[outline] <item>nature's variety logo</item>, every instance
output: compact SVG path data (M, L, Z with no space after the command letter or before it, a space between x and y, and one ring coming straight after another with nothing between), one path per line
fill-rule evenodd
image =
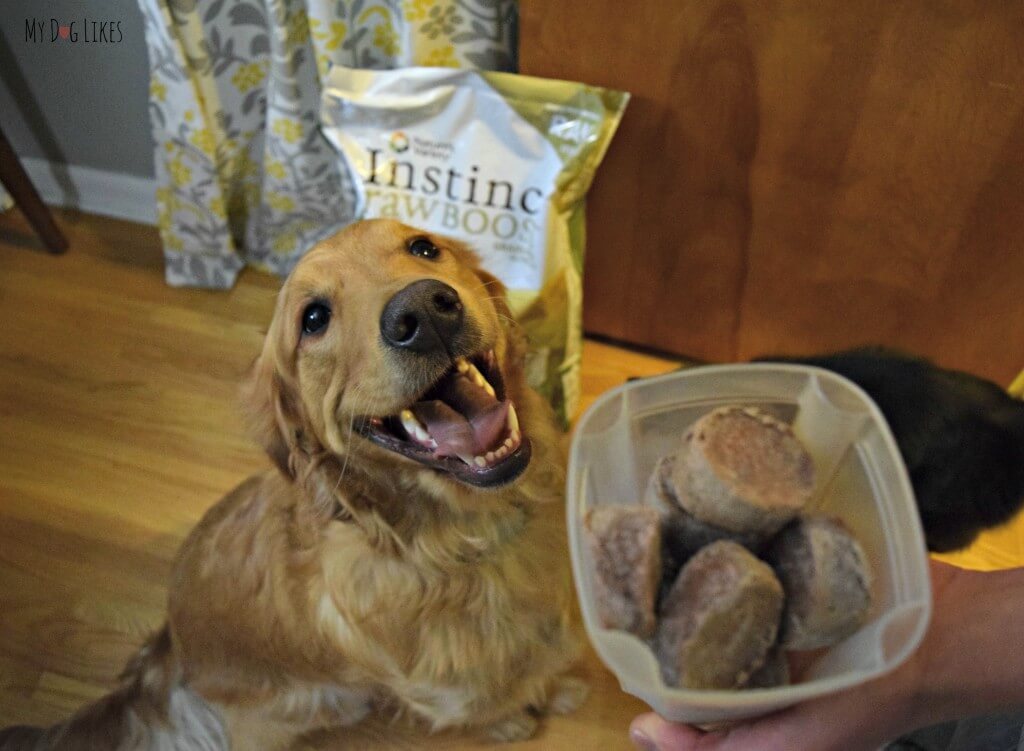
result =
M391 150L396 153L402 153L408 150L409 146L409 140L405 133L401 131L396 131L390 136L389 145Z
M120 20L97 20L85 18L62 22L56 19L25 18L25 42L29 43L56 42L61 41L71 43L78 42L116 44L124 40Z

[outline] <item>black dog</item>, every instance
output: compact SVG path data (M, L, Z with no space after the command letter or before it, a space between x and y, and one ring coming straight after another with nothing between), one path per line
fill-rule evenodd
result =
M946 553L968 546L982 530L1006 523L1024 504L1024 401L1018 401L991 382L963 372L942 369L923 359L882 348L864 348L822 356L757 358L762 361L798 363L825 368L856 382L876 403L888 421L908 469L921 516L929 550Z

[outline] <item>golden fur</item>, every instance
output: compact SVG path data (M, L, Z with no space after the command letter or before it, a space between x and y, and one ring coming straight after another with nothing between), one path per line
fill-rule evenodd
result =
M537 710L569 711L583 700L585 685L562 675L577 653L568 623L569 594L564 541L559 531L564 468L559 433L545 404L523 382L523 344L509 316L500 283L480 268L474 255L453 241L433 237L442 254L433 261L409 255L406 243L421 232L391 221L362 222L321 243L303 259L283 286L269 331L244 394L256 433L279 468L248 479L207 512L179 551L170 586L168 622L127 667L121 688L65 723L45 731L17 729L0 733L2 749L236 750L285 748L306 730L355 723L370 711L409 713L434 727L477 726L497 740L520 739L534 732ZM491 491L473 488L369 442L352 429L357 416L394 414L413 399L428 375L397 366L382 343L378 328L382 308L396 291L425 276L440 279L457 290L482 348L493 348L534 457L519 480ZM334 312L325 334L312 340L299 336L302 310L314 298L328 299Z

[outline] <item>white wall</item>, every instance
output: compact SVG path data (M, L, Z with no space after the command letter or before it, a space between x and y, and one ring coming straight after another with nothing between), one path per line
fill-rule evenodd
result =
M141 13L133 0L0 0L0 124L47 202L77 205L89 211L87 193L106 180L137 186L150 186L153 173L153 152L148 113L148 61ZM93 36L92 21L119 22L120 42L85 41ZM51 41L51 18L63 25L74 20L79 41ZM43 42L26 41L26 19L44 20ZM136 208L126 207L123 215L145 221ZM84 185L72 184L82 175L89 177ZM108 213L117 214L116 205Z

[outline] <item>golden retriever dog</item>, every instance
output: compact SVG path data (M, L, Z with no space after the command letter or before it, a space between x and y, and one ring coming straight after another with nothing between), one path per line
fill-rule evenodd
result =
M0 749L129 751L273 751L316 729L352 725L371 712L413 716L431 728L470 727L495 740L523 740L535 731L540 713L572 711L587 695L584 682L564 675L577 652L569 621L570 596L564 542L558 524L564 469L559 435L547 406L523 381L523 343L512 322L501 286L462 245L387 219L359 223L322 242L299 263L280 291L272 324L244 392L255 430L277 467L245 481L207 513L179 550L170 585L167 623L131 660L116 691L51 729L12 728L0 734Z

